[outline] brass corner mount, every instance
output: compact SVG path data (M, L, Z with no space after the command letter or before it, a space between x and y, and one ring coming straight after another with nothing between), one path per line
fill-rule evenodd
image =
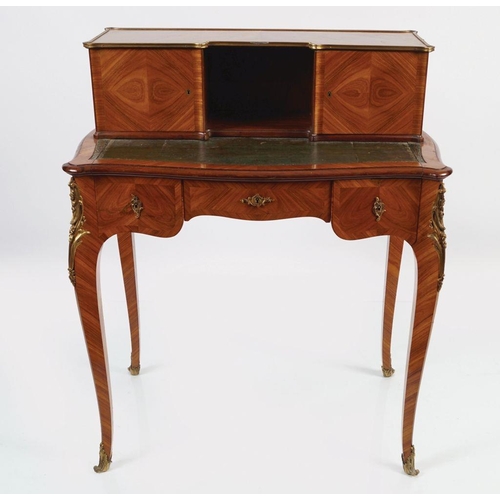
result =
M439 293L441 289L444 281L445 261L447 243L446 242L446 235L444 223L444 212L445 196L446 190L443 183L441 183L438 189L435 201L432 208L432 217L428 226L432 229L432 233L427 236L432 239L432 240L439 257L439 270L437 288Z
M85 222L83 199L80 193L74 178L72 178L69 182L72 217L70 224L69 237L68 275L71 282L75 287L76 285L75 258L77 249L85 235L90 234L90 232L82 228Z

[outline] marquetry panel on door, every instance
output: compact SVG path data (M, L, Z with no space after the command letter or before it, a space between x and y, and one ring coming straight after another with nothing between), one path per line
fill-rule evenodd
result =
M151 132L166 132L197 131L203 128L203 118L201 110L202 100L202 50L160 49L100 49L90 51L91 57L96 124L96 131Z
M368 179L364 180L343 180L334 182L332 200L332 225L336 234L342 238L350 240L382 235L388 235L400 237L411 243L415 241L417 232L421 185L421 180L403 179L387 180Z
M187 220L199 215L213 215L248 220L274 220L307 216L320 218L328 222L330 218L330 199L331 185L330 181L310 182L285 182L281 183L233 182L184 181L185 219Z
M394 135L420 135L422 131L422 122L428 53L404 52L349 51L318 51L316 55L315 112L315 134L371 134Z
M98 226L100 234L111 235L123 232L136 232L165 237L176 235L181 228L183 223L182 190L181 181L165 179L114 177L96 177L95 182Z

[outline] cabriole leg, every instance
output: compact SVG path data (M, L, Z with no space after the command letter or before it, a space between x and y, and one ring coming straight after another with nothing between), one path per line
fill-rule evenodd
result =
M140 371L140 343L139 326L138 303L136 281L136 276L134 250L134 241L132 233L122 233L118 235L118 243L125 289L129 320L131 339L131 364L128 369L132 375L138 375Z
M108 470L111 462L112 452L112 419L111 396L104 327L102 320L98 270L99 260L100 242L96 241L89 235L78 249L75 260L76 282L75 290L94 382L97 396L101 427L101 441L99 455L99 464L93 468L97 472L104 472Z
M390 235L388 243L388 250L385 291L384 307L382 345L382 370L384 377L390 377L394 372L391 360L391 343L394 313L400 269L404 240Z
M410 475L416 475L420 472L415 468L415 450L413 444L413 435L417 402L428 345L432 328L438 296L444 277L444 266L446 242L445 229L443 224L444 206L444 186L429 181L423 183L421 209L432 204L432 214L420 222L419 237L413 247L417 264L417 289L415 298L414 311L405 393L403 424L403 449L402 458L404 471Z
M93 180L88 178L78 179L78 185L74 179L70 182L70 195L73 215L71 223L69 238L69 278L75 288L76 296L97 397L101 428L101 441L99 453L99 464L93 468L97 472L104 472L108 470L111 462L112 452L112 416L111 397L106 345L104 329L102 319L98 271L100 250L106 238L98 237L97 224L93 207L84 214L84 201L90 205L94 202Z

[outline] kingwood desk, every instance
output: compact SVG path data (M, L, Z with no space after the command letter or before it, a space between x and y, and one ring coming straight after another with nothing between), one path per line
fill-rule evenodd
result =
M163 237L172 237L179 232L184 222L198 215L213 215L248 220L271 220L309 216L330 222L335 233L342 238L352 240L383 235L389 235L389 242L383 328L382 371L387 378L393 374L390 351L394 306L403 244L406 240L413 248L417 263L417 287L404 402L402 456L404 471L415 476L413 433L417 399L439 291L443 283L446 239L443 221L444 187L442 182L452 171L441 162L435 143L425 133L421 142L311 142L307 139L280 138L212 137L209 141L145 139L97 139L92 132L82 141L75 158L63 167L71 175L70 192L73 213L69 238L69 277L75 289L97 395L102 434L99 465L94 468L98 473L109 469L112 455L112 416L109 375L101 312L98 279L98 256L103 243L117 233L125 286L132 340L131 373L136 376L140 371L138 310L132 234L136 232Z
M418 265L418 285L406 387L403 429L403 462L406 473L416 475L412 442L416 402L437 298L444 276L445 233L443 223L444 188L441 181L452 171L441 163L432 140L422 133L428 55L435 49L413 31L256 30L108 29L84 45L89 48L96 130L84 140L76 158L64 168L74 179L70 182L73 213L70 235L69 273L76 292L98 398L102 435L98 473L110 468L112 432L108 371L99 304L97 277L98 253L105 239L118 233L132 336L132 374L139 374L139 338L132 233L137 232L165 237L174 236L186 219L205 214L252 220L266 220L310 216L332 223L333 230L342 238L356 239L380 235L390 235L383 340L383 375L391 376L390 343L393 312L403 241L413 246Z

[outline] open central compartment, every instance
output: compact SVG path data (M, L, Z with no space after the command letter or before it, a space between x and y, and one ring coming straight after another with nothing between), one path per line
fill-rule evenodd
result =
M205 49L204 53L206 113L206 124L212 136L244 136L307 137L311 130L312 118L314 51L305 47L279 47L213 46Z

